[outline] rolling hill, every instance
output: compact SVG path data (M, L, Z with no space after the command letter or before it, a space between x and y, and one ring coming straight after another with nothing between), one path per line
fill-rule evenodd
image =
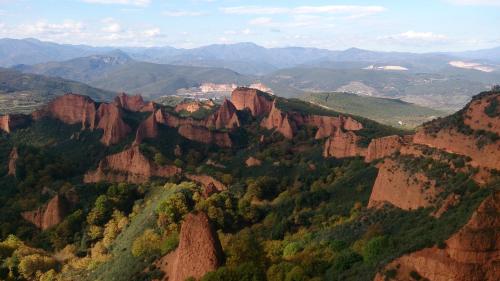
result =
M428 108L405 102L401 100L364 96L347 93L310 93L303 96L302 99L335 111L357 115L388 125L396 127L411 128L415 127L421 124L446 114L445 112ZM399 124L400 120L404 125Z

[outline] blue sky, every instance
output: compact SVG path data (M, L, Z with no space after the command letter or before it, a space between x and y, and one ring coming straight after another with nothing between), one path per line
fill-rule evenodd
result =
M339 1L311 0L307 1L285 0L266 1L261 0L97 0L0 0L0 37L21 38L31 37L63 43L115 46L170 46L188 48L217 43L253 42L268 47L297 46L325 48L337 50L352 47L386 51L393 50L421 52L476 49L500 46L500 0L386 0L379 1L347 0Z

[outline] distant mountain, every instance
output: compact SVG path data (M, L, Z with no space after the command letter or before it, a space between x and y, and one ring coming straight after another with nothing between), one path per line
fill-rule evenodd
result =
M497 63L500 63L500 46L495 48L486 49L469 51L455 53L451 53L455 56L471 59L480 60L486 60Z
M335 111L361 116L388 125L395 127L409 128L413 128L425 122L429 121L438 117L446 115L445 112L409 103L396 99L391 99L365 96L347 93L310 93L302 96L302 99Z
M50 62L31 66L25 65L15 66L14 69L28 73L32 73L74 80L88 84L98 88L106 89L110 91L119 92L138 93L151 98L169 94L175 94L178 89L196 87L208 82L215 83L227 83L246 84L252 81L252 78L237 73L229 69L159 64L135 61L122 51L116 50L102 55L94 55L61 62Z
M0 40L0 66L7 67L20 64L33 64L54 61L61 61L84 56L106 52L112 50L112 48L103 47L103 48L94 47L83 45L77 45L59 44L50 42L46 42L31 38L27 39L13 39L5 38Z
M48 77L40 75L30 74L23 73L9 69L0 68L0 114L12 112L30 112L35 108L47 102L55 97L69 92L78 93L89 96L98 101L109 100L116 95L115 93L95 88L81 83L60 78Z

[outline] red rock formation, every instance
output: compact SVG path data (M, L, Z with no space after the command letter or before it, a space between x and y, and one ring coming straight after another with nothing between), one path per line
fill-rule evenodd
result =
M187 174L186 177L187 178L192 181L196 182L202 185L203 189L203 196L206 198L215 193L227 190L227 187L221 182L208 175L199 175Z
M174 166L159 166L145 157L140 151L139 146L132 146L132 147L119 153L108 156L100 162L97 170L87 172L84 177L84 183L92 183L104 181L111 182L119 182L140 183L147 182L152 177L170 177L181 172L181 169Z
M218 110L212 115L207 118L206 127L213 127L217 129L224 129L222 128L232 129L240 126L240 121L238 117L236 108L229 100L224 99L224 101Z
M4 132L9 133L13 130L17 128L25 126L29 122L30 118L27 116L20 114L10 114L8 115L4 115L0 116L0 131L6 131Z
M24 219L32 223L40 229L45 230L58 224L63 221L64 217L67 215L69 207L68 203L64 197L59 195L55 195L48 203L41 207L33 211L24 212L21 214Z
M8 169L8 175L11 176L15 176L16 174L16 164L18 157L19 157L17 148L15 147L14 147L11 152L9 156Z
M410 272L415 272L423 278L433 281L495 281L500 280L500 267L499 263L500 251L500 193L496 192L482 203L469 220L467 224L445 242L445 248L441 249L436 247L428 248L401 257L387 265L386 270L396 270L397 274L392 280L401 281L414 280L409 276ZM375 277L375 281L385 281L385 276L380 273Z
M457 205L460 201L460 195L456 194L449 194L440 205L441 206L430 215L434 216L432 217L439 218L451 208Z
M142 109L146 104L143 99L141 95L130 96L124 93L122 93L117 96L116 96L114 100L114 104L119 107L130 111L137 112L142 110Z
M186 111L190 113L196 112L202 108L209 109L213 107L215 105L213 101L211 100L207 102L202 102L197 100L195 101L183 102L177 105L176 106L174 110L176 112Z
M276 99L272 104L271 110L268 116L263 119L260 126L266 128L270 130L274 130L281 133L284 137L288 139L292 139L295 131L293 124L290 120L288 113L284 113L279 109L277 108L276 103Z
M358 146L357 143L360 138L356 134L351 131L344 132L338 128L326 141L324 146L323 155L325 157L345 158L348 157L363 156L367 150Z
M190 140L208 144L214 144L221 147L232 147L232 142L230 138L228 133L222 132L212 131L204 127L191 125L181 125L178 130L179 134L184 137Z
M412 174L404 170L394 161L390 159L385 159L383 163L380 165L379 170L370 198L368 206L370 208L379 206L388 203L404 210L413 210L422 207L429 207L435 199L439 192L434 182L429 180L423 173Z
M366 162L369 162L389 156L400 150L407 142L400 136L395 135L393 136L389 136L376 139L372 139L368 147L365 159Z
M271 111L272 103L272 97L268 94L255 89L239 87L233 91L231 97L231 101L238 110L249 109L253 117L257 116L266 115Z
M464 123L474 130L483 130L493 132L500 135L500 94L490 94L478 99L473 100L465 109L464 116ZM487 109L495 99L498 106L495 108L493 117L488 116L485 112L486 107Z
M97 116L98 114L99 122L97 128L103 129L104 131L103 137L101 138L101 142L107 145L115 144L119 142L131 132L130 128L122 119L122 114L121 109L114 104L108 104L104 103L99 106Z
M203 213L196 214L187 214L181 228L178 248L172 253L161 259L159 263L160 269L167 274L162 280L169 281L183 281L190 277L192 277L198 280L208 272L214 271L222 264L223 256L222 248L216 232L210 223L208 216Z
M66 124L81 124L83 129L89 128L90 129L95 129L97 122L96 109L96 105L93 100L86 96L69 93L55 99L42 109L34 112L32 117L36 120L46 116L57 119Z
M136 132L136 137L134 143L135 144L140 144L144 138L156 138L158 134L158 127L155 116L155 113L152 113L150 117L149 117L140 124Z
M465 135L456 131L455 129L443 129L436 133L435 136L425 132L425 129L420 129L415 135L413 139L414 143L426 145L435 148L441 149L448 152L468 156L472 159L470 164L477 167L485 167L500 170L500 142L498 141L484 145L482 148L478 147L478 140L472 135Z
M260 166L262 163L262 161L258 159L253 157L249 157L245 162L245 163L247 167Z

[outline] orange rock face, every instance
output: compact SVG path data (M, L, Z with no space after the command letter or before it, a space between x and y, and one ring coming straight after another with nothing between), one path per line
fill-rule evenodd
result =
M178 131L180 135L190 140L208 144L214 144L221 147L232 147L232 142L230 138L228 133L222 132L212 131L204 127L198 126L187 125L183 125L179 127Z
M328 138L325 143L323 152L323 156L326 157L344 158L349 157L362 156L366 153L366 149L360 147L356 144L360 138L354 133L352 131L348 131L344 132L339 129L334 132L333 135Z
M155 113L153 112L150 117L149 117L140 124L136 132L136 137L134 143L135 144L140 144L144 138L156 138L158 134L158 127L155 116Z
M33 113L33 118L36 120L45 116L51 117L57 119L66 124L81 124L83 129L87 128L92 129L96 128L97 122L96 109L96 105L94 101L88 97L70 93L56 98L52 101L44 108Z
M391 136L374 139L370 142L366 155L365 161L370 162L374 160L383 158L391 155L400 150L406 142L403 137L395 135L396 136Z
M236 128L240 126L240 121L238 117L236 108L229 100L225 99L219 109L211 116L207 117L206 127L214 127L217 129L221 129L225 128L230 129Z
M17 148L15 147L14 147L11 152L9 156L8 169L8 175L11 176L15 176L16 174L16 164L18 157L19 157Z
M402 257L397 259L389 264L386 268L387 271L393 269L397 271L397 276L390 280L396 280L401 281L412 280L409 275L410 272L416 272L422 277L434 281L493 281L500 280L500 268L499 264L500 250L500 193L497 192L485 200L474 213L467 224L445 242L446 246L443 250L436 247L424 249ZM386 278L380 273L375 277L375 281L382 281Z
M404 170L394 161L386 158L379 168L379 172L374 185L368 206L369 208L381 206L386 202L404 210L413 210L422 207L429 207L435 199L439 192L435 186L434 182L430 181L426 176L420 173L412 174Z
M29 117L21 114L11 114L9 115L4 115L0 116L0 130L9 133L13 130L17 128L21 127L29 123Z
M97 128L103 129L104 131L103 137L101 138L101 142L107 145L115 144L119 142L131 132L130 128L122 119L122 112L120 108L113 104L108 104L104 103L99 106L97 116L98 114L99 122Z
M493 132L500 135L500 94L492 94L476 100L473 100L466 108L464 114L464 123L474 130L483 130ZM493 117L486 114L485 110L492 105L493 102L499 105L490 109L490 113Z
M178 248L172 253L166 256L160 260L160 269L167 274L162 280L175 281L183 281L190 277L192 277L198 280L208 272L216 270L222 264L223 256L222 248L216 232L210 223L207 215L203 213L196 214L187 214L181 228Z
M33 211L24 212L21 214L24 219L32 223L40 229L45 230L58 224L63 221L64 217L66 216L69 209L68 203L63 196L56 195L45 205Z
M272 99L270 95L255 89L247 88L236 88L232 93L231 97L231 101L238 110L249 109L253 117L257 116L266 115L271 111L272 103Z
M212 194L226 190L227 190L227 187L221 182L208 175L199 175L187 174L186 177L187 178L192 181L196 182L202 185L203 189L203 195L206 199L207 198Z
M121 108L131 111L136 112L141 111L146 104L143 99L141 95L130 96L124 93L122 93L117 96L116 96L114 100L114 104Z
M84 177L84 183L92 183L104 181L111 182L119 182L140 183L147 182L152 177L169 177L181 172L181 169L173 166L159 166L145 157L140 151L139 146L134 146L122 152L107 157L100 162L97 170L87 172Z
M484 145L481 149L477 144L477 139L472 135L465 135L456 131L455 129L444 129L440 131L434 136L426 133L424 129L420 129L415 135L413 141L417 144L421 144L440 149L452 153L468 156L472 159L471 165L479 167L485 167L493 169L500 169L500 141Z
M262 163L262 161L253 157L249 157L245 162L245 163L247 167L260 166Z
M286 139L292 139L294 134L295 129L294 128L288 114L283 112L276 107L276 100L273 101L271 110L268 116L263 119L260 126L270 130L274 130L282 134Z

